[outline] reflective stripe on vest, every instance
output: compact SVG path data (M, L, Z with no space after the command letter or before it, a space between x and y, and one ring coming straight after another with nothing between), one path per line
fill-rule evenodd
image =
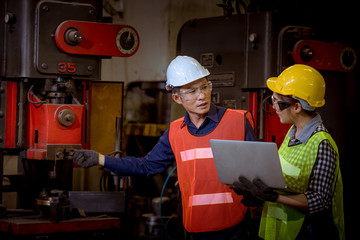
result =
M190 196L189 199L189 206L212 205L215 204L232 203L234 202L232 197L232 193L230 192L225 192L223 193L203 194Z
M180 152L181 157L181 161L188 161L192 160L199 159L213 158L213 156L211 148L198 148L196 149L192 149Z
M202 136L195 136L189 133L187 126L183 124L183 118L176 120L170 124L169 135L170 144L176 158L179 184L182 199L183 213L183 223L186 230L190 232L205 232L222 230L233 226L237 224L244 218L247 208L241 204L242 196L238 195L228 186L219 182L211 149L209 139L245 140L245 134L244 125L245 111L227 109L218 125L213 131L206 135Z

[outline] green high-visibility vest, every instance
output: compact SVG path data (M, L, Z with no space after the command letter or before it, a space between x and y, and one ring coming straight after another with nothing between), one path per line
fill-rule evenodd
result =
M337 153L335 176L333 184L332 209L333 219L339 233L340 240L345 239L343 203L343 186L341 174L339 166L339 155L337 146L330 134L322 131L318 132L311 136L307 143L289 147L288 143L290 139L289 134L289 130L279 150L279 154L283 173L286 185L290 188L302 193L307 190L311 173L315 163L317 156L319 145L326 138ZM259 230L259 236L267 240L294 240L297 236L301 228L306 215L305 212L292 207L277 203L265 202Z

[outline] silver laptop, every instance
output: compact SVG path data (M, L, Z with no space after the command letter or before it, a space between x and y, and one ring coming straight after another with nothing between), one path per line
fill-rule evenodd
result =
M211 139L210 142L217 171L218 177L220 182L226 184L233 184L234 181L238 181L240 175L245 177L251 181L256 177L261 179L264 183L270 187L278 190L293 193L297 192L286 187L279 158L277 146L275 143L269 142L244 141L224 140Z

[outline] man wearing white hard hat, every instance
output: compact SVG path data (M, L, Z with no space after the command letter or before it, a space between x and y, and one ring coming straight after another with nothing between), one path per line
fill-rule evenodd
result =
M188 234L189 239L249 239L248 225L249 221L248 208L241 203L243 196L239 196L228 186L220 183L217 176L209 141L211 139L222 139L255 141L251 115L248 111L228 109L214 105L211 101L212 84L206 78L210 73L196 59L186 56L178 56L168 65L167 74L166 90L172 91L172 97L175 102L182 105L186 111L185 116L173 121L154 147L145 157L139 158L131 157L117 158L106 156L90 150L76 150L74 157L74 162L83 167L88 167L99 164L111 171L122 176L136 175L147 176L162 172L176 159L179 184L182 198L183 218L183 224Z

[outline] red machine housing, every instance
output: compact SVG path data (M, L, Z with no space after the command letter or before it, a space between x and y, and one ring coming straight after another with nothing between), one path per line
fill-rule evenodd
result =
M280 120L278 115L274 113L266 113L264 117L264 141L267 142L274 142L277 144L278 148L280 147L284 139L286 134L291 126L291 124L282 124L281 125Z
M55 156L50 156L48 149L49 145L75 145L72 147L76 148L81 145L82 127L82 123L83 105L51 104L35 104L29 103L28 125L27 142L28 146L27 153L27 158L32 159L44 159L55 160ZM66 110L73 113L73 122L67 126L60 123L61 114L65 111Z
M295 45L292 54L295 63L309 65L317 69L322 70L338 71L345 72L349 72L353 70L356 65L357 61L357 57L355 51L350 47L344 44L337 42L329 42L313 40L299 40Z
M63 51L70 54L90 55L107 56L128 57L133 55L139 47L139 37L137 32L133 27L126 25L119 25L103 23L67 20L61 23L57 28L55 34L55 41L57 46ZM76 38L70 36L76 36Z
M5 147L8 148L15 148L15 143L16 139L15 135L16 131L16 119L17 97L17 83L15 82L7 82L6 84L7 89L6 102L6 119L5 126L6 124L5 133Z

